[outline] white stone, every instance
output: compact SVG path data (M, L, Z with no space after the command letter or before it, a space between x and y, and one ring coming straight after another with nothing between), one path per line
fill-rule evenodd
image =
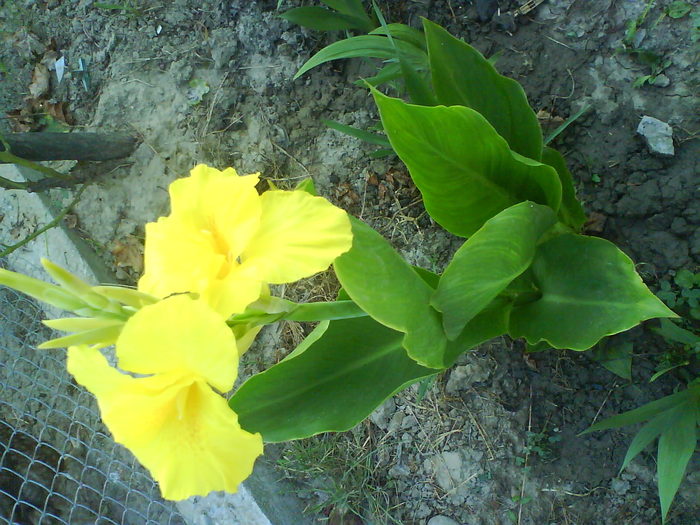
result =
M668 124L653 117L644 115L637 128L637 133L643 136L650 151L655 154L665 156L673 156L675 153L673 142L672 128Z

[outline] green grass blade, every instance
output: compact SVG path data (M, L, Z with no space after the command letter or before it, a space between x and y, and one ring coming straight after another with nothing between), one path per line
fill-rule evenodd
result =
M690 388L649 403L638 408L606 419L593 425L579 435L583 435L595 431L617 428L637 423L648 420L661 413L673 408L679 404L689 399L693 394L693 389Z
M354 137L366 142L384 147L385 148L391 148L390 144L388 140L385 136L363 130L331 120L326 119L322 119L323 123L330 128L340 132Z
M663 432L664 432L673 421L673 412L665 412L657 416L643 426L635 436L628 449L622 465L620 471L624 470L630 462L633 459Z
M659 497L662 511L662 520L665 524L668 511L685 473L686 467L694 452L697 440L696 424L697 412L699 408L697 402L681 405L676 408L677 416L673 424L669 426L659 439L657 463Z
M661 319L660 326L657 328L652 326L652 331L657 333L667 340L683 344L692 345L700 342L700 336L680 327L674 323L666 319Z
M305 7L293 8L280 15L280 17L290 22L313 30L324 31L363 30L366 26L366 21L355 17L335 12L319 7L311 7Z
M547 145L566 129L570 125L583 115L591 107L586 105L582 107L579 111L572 115L568 118L550 134L544 139L544 145Z
M307 61L294 76L295 80L314 67L333 60L348 58L362 57L386 59L391 59L396 57L396 50L386 37L374 35L363 35L350 38L336 42L322 49ZM402 41L394 42L398 50L405 52L408 55L417 55L419 52L415 47Z

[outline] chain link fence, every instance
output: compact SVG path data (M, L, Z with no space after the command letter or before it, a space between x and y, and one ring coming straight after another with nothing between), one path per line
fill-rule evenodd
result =
M100 524L186 524L174 505L161 499L157 487L150 476L124 447L114 443L101 421L94 397L75 383L65 369L65 350L37 350L36 345L52 337L52 332L40 322L46 316L36 302L8 288L0 287L0 524L34 525L65 524L75 525ZM0 267L6 267L4 261L0 260Z

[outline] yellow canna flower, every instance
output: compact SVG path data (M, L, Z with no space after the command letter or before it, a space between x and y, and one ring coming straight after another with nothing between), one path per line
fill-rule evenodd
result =
M199 164L191 172L191 176L177 180L170 185L171 214L146 225L145 272L139 282L139 290L162 298L174 293L195 292L224 317L243 312L248 305L259 298L266 283L277 284L293 282L324 270L340 255L350 249L352 242L351 226L347 214L324 199L302 191L269 191L259 195L255 188L259 174L239 176L232 167L222 171Z
M202 302L183 295L177 295L141 309L127 321L116 343L117 364L123 370L148 377L132 377L111 366L101 353L86 345L69 347L67 367L76 380L96 396L103 419L116 441L128 447L159 483L164 498L178 500L219 490L235 492L238 486L252 471L255 460L262 452L262 437L242 430L236 416L223 397L211 388L226 392L232 388L237 374L238 353L234 336L219 315Z

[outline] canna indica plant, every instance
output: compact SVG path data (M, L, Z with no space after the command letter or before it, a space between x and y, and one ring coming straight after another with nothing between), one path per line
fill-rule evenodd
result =
M466 239L441 276L409 264L378 232L317 196L308 182L295 191L256 192L257 175L239 176L235 171L196 166L191 176L170 185L172 214L146 226L145 271L136 290L114 287L91 287L47 262L46 266L60 287L0 270L0 282L77 314L79 318L48 322L52 327L74 333L45 346L69 346L68 369L78 380L96 395L105 421L118 441L130 448L161 484L164 497L177 499L214 490L232 490L249 474L264 442L278 442L352 428L387 398L412 383L450 367L460 354L496 336L523 337L529 344L586 351L604 337L629 329L648 318L676 316L642 283L631 260L609 241L579 234L585 219L562 155L543 145L541 132L520 85L500 75L477 51L426 20L423 32L385 29L387 43L410 37L421 48L429 76L398 64L412 85L413 105L373 90L388 143L407 166L430 215L450 233ZM319 322L315 328L284 360L247 380L229 399L224 411L221 397L233 386L239 355L247 349L261 326L282 320ZM331 263L342 286L336 301L299 304L271 295L269 285L292 282L326 269ZM111 366L97 350L114 342L118 368Z

